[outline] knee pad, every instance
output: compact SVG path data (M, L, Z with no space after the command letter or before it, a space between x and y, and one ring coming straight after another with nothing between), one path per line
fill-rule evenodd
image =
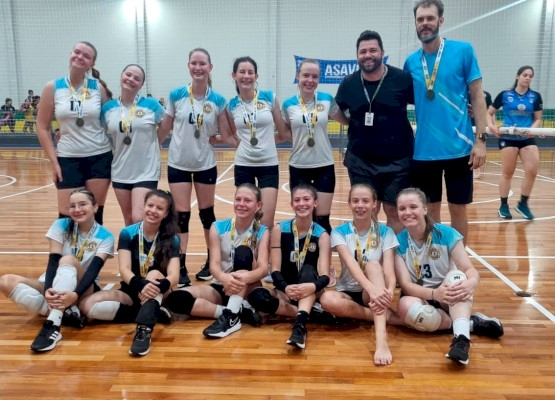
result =
M325 229L328 234L331 234L332 228L330 222L330 215L324 215L320 216L316 216L315 221L321 226Z
M139 325L145 325L151 328L155 326L160 310L160 305L155 299L151 299L142 305L137 315L135 322Z
M298 282L301 283L315 283L318 278L318 274L317 269L313 266L309 264L304 264L299 272Z
M204 229L209 230L212 224L216 219L214 211L214 207L213 206L208 208L202 209L199 210L199 216Z
M180 232L181 233L188 233L189 231L189 224L191 213L192 212L178 212L178 224Z
M255 288L248 297L249 303L254 307L256 311L260 311L268 314L275 315L279 307L279 299L272 296L268 290L264 288Z
M445 277L444 282L445 282L450 285L452 285L460 281L467 280L467 278L463 271L457 270L450 270Z
M134 322L138 312L138 307L134 305L130 306L124 304L120 304L120 305L112 322L121 323L130 323Z
M60 265L57 270L55 276L53 280L52 288L58 291L74 291L77 286L77 270L74 266L70 265Z
M190 292L182 290L178 290L170 293L167 298L165 304L168 309L174 313L178 314L182 314L190 316L196 299Z
M120 307L121 302L115 301L101 301L94 304L89 311L87 315L88 318L97 320L108 321L113 321L115 318Z
M49 309L44 297L40 292L33 288L23 283L18 283L10 295L9 298L13 301L19 306L24 309L31 312L38 313L44 316L48 315Z
M236 271L241 270L245 270L249 271L252 270L252 266L254 258L253 253L249 246L243 245L239 245L235 250L233 264L233 270Z
M419 331L426 332L433 332L437 330L441 323L441 315L437 309L430 305L425 305L419 302L415 302L409 309L405 318L405 323L406 323L413 328Z
M98 224L103 225L103 216L104 206L100 206L99 204L96 214L95 212L95 220Z

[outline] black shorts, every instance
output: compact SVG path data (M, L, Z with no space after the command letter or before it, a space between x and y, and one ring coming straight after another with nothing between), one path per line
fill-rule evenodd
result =
M175 183L190 183L194 182L198 183L211 185L215 185L217 178L217 167L215 166L207 170L199 171L187 171L181 170L168 166L168 181L170 184Z
M368 304L364 303L363 296L363 292L343 291L339 293L343 293L346 294L351 297L352 300L358 304L365 307L368 307Z
M239 186L244 183L250 183L256 185L261 189L268 187L278 189L279 181L279 170L278 165L261 167L240 166L236 165L234 169L235 187Z
M229 300L229 296L226 294L225 294L223 285L215 284L216 283L211 283L210 286L211 287L219 293L222 299L222 305L227 305Z
M524 140L520 140L508 139L500 138L498 144L500 150L501 150L508 147L515 147L519 149L521 149L528 146L537 145L535 138L528 138Z
M376 191L378 200L391 205L395 205L397 194L403 189L410 187L411 183L411 168L406 168L396 172L386 172L375 174L366 174L364 175L348 170L351 186L358 183L370 184Z
M145 188L150 189L152 190L157 189L158 183L158 181L140 181L142 182L131 183L133 184L124 183L112 182L112 185L114 189L119 189L131 191L135 188Z
M87 181L93 179L110 179L111 175L111 167L113 156L112 152L110 151L105 153L88 157L58 157L58 161L62 170L63 180L56 185L58 189L71 189L84 187Z
M292 189L300 184L308 184L313 186L318 192L329 193L334 193L335 186L336 182L335 177L335 169L333 163L332 165L315 168L297 168L289 165L290 179L290 189Z
M442 199L443 175L445 175L445 183L448 202L454 204L471 204L473 196L473 172L468 164L470 156L455 159L432 161L413 161L413 172L412 177L414 186L421 189L425 193L428 198L430 203L440 202Z

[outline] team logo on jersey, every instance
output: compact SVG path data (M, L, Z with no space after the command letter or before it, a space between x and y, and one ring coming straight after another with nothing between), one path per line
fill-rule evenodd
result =
M92 93L88 91L87 91L85 96L86 100L90 100L92 97Z
M145 114L144 110L140 109L137 109L135 113L135 116L139 118L142 118Z
M257 102L257 110L260 111L265 109L265 104L261 102Z
M86 251L91 252L96 252L97 248L98 248L98 244L96 242L92 242L88 244L86 248Z
M518 110L523 111L527 108L526 107L524 104L518 104Z
M440 258L440 252L438 248L432 247L431 249L430 247L429 256L434 260L436 260Z
M508 96L507 99L508 102L513 102L514 100L515 99L511 96Z
M308 247L308 251L313 252L315 252L317 248L316 243L310 242L312 243L309 243Z
M208 103L205 103L203 107L203 112L204 114L208 114L212 113L213 109L212 105Z
M323 112L325 109L325 105L320 103L319 102L316 106L317 113L318 112Z

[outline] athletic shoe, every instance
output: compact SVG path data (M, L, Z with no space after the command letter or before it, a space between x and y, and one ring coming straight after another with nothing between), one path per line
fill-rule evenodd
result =
M306 341L307 331L305 325L298 323L294 323L292 326L292 332L290 338L285 343L293 346L297 346L299 348L304 349L306 345Z
M523 218L530 220L534 220L534 216L531 212L528 206L528 205L518 202L516 208L515 206L515 210L523 216Z
M203 331L203 335L208 337L217 338L222 338L227 336L234 332L240 330L242 326L241 321L239 315L232 312L228 309L224 309L221 316L208 327Z
M493 338L499 338L504 334L504 330L502 325L500 321L496 318L488 317L482 313L476 312L471 315L470 319L472 322L472 333L479 335L487 336Z
M254 327L257 327L261 325L261 321L260 317L254 308L242 306L240 313L240 319L242 323L245 323Z
M505 219L512 219L512 214L511 216L510 210L508 204L502 204L498 211L498 214L500 218Z
M43 326L34 340L30 347L34 351L39 352L48 351L54 348L58 342L62 337L59 326L53 324L53 321L47 319L43 324Z
M333 287L336 285L337 281L336 277L336 273L335 269L333 265L330 265L330 271L329 278L330 280L327 286L328 287Z
M63 314L61 324L64 326L79 328L83 328L85 326L86 318L81 316L80 311L78 307L74 305L66 309Z
M136 333L131 346L129 353L134 356L143 356L149 353L151 341L152 329L144 325L138 325L136 329Z
M268 269L268 273L266 277L264 278L264 282L269 283L273 283L273 279L271 275L271 266L269 266Z
M210 272L209 267L209 262L205 262L205 263L201 269L195 276L196 279L202 281L207 281L212 279L213 277Z
M188 275L188 271L186 266L181 266L180 271L180 278L179 280L178 287L182 288L183 287L191 286L191 282L189 277Z
M470 340L466 336L462 335L457 335L459 336L454 337L451 345L449 353L444 356L452 360L461 363L459 364L467 365L469 361L469 356Z
M172 321L172 316L169 310L165 307L160 307L159 314L157 318L157 322L163 324L170 324Z
M324 310L319 302L315 302L312 307L309 316L309 321L313 323L322 324L336 324L336 319L334 315Z

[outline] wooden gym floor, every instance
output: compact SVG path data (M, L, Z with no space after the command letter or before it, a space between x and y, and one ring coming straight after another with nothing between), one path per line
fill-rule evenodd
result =
M64 327L62 340L53 351L34 355L28 348L41 326L42 318L24 312L4 297L0 297L0 399L248 399L361 398L429 399L442 398L471 399L555 399L555 251L554 226L555 152L542 149L540 170L530 203L537 219L530 223L516 218L511 221L500 221L497 217L498 200L497 185L500 169L498 152L490 150L487 163L475 185L475 203L469 206L470 229L468 250L481 276L481 283L474 297L474 310L497 317L504 323L505 335L499 340L473 336L469 366L461 367L444 358L452 338L449 334L424 334L397 327L388 327L389 343L395 360L390 367L375 367L373 363L374 336L372 325L364 322L335 326L309 324L307 347L304 351L296 351L285 344L290 332L290 321L273 319L259 328L247 327L222 340L206 340L200 332L212 321L196 319L155 327L150 355L139 359L128 356L134 325L123 325L94 323L81 330ZM15 273L36 278L45 270L48 248L44 235L57 214L55 190L51 182L51 167L40 149L2 149L0 153L0 274ZM217 188L216 214L219 219L232 216L233 176L233 151L217 150L220 179ZM194 207L187 260L192 280L204 260L205 250L199 220ZM337 188L332 213L334 227L350 216L346 201L349 186L347 174L337 155ZM281 179L276 221L289 218L287 151L280 151ZM124 224L114 195L110 190L105 213L105 225L117 237ZM117 260L109 260L101 273L101 284L117 283ZM513 183L512 208L516 205L522 173L519 165ZM167 189L165 151L161 187ZM533 297L517 297L516 291L528 291ZM339 273L339 260L334 256L334 264ZM445 206L442 212L448 222L448 212Z

